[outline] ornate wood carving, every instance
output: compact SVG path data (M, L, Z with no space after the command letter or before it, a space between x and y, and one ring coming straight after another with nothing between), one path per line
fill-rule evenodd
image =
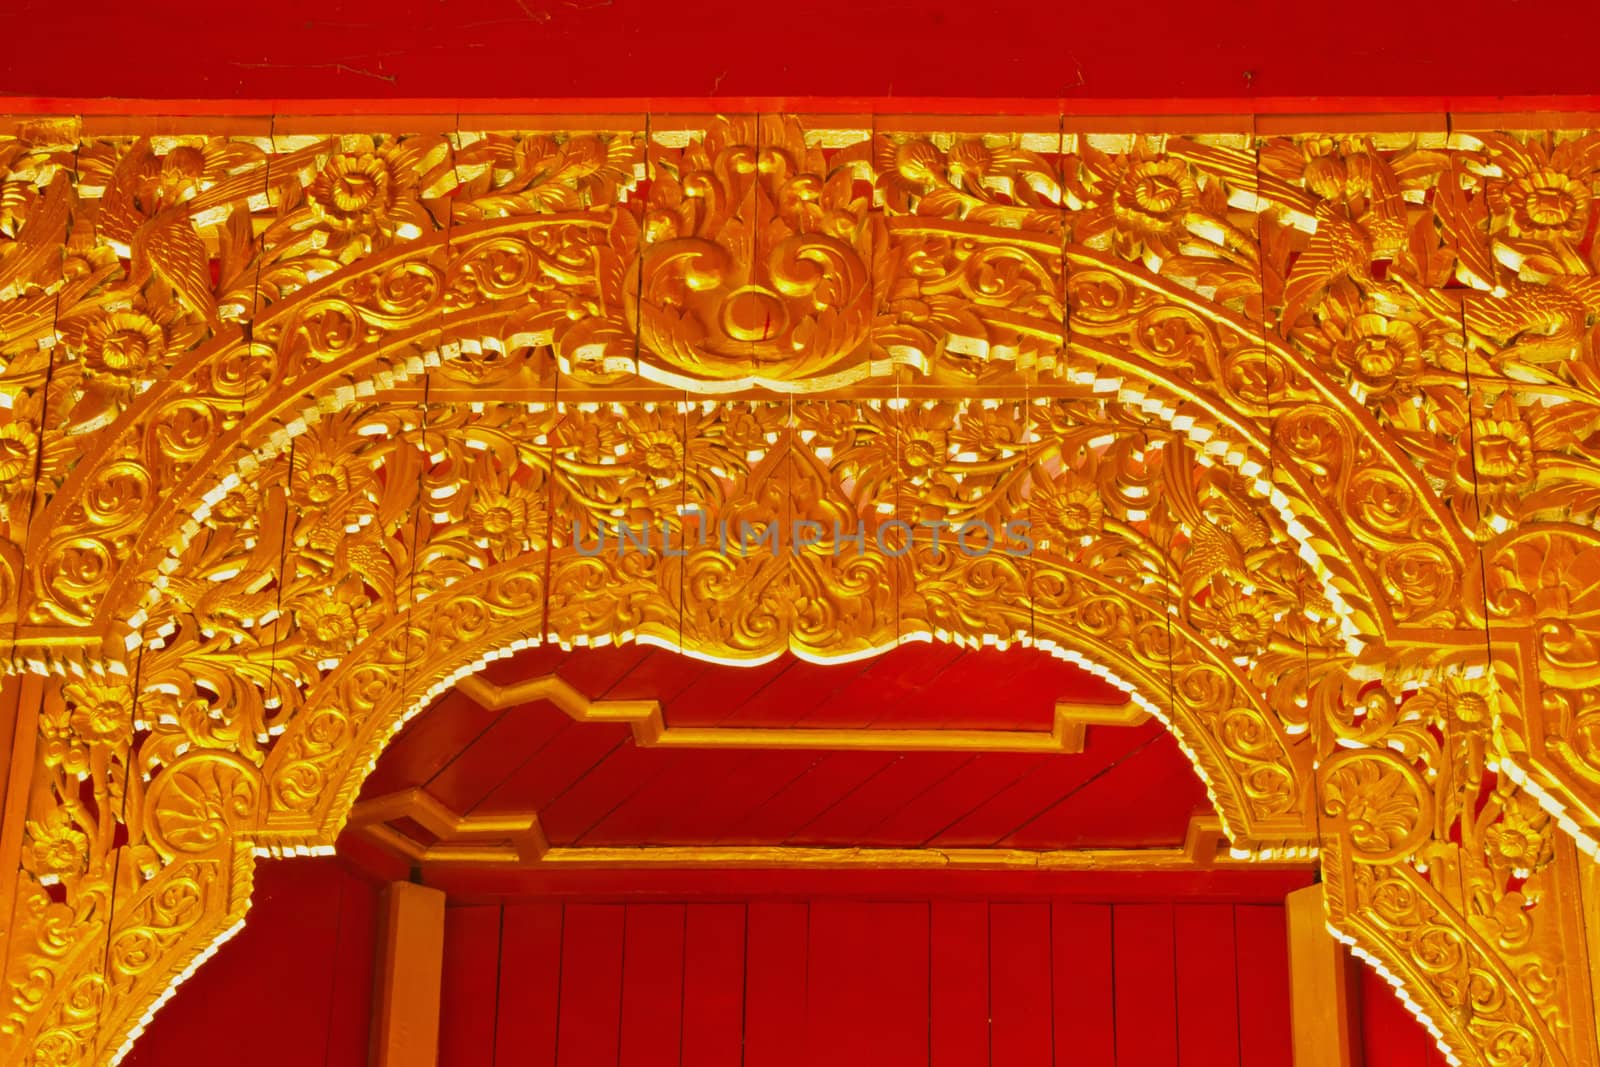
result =
M70 122L23 123L0 146L0 630L9 669L50 675L6 958L0 1041L21 1063L63 1065L113 1060L164 996L243 916L254 854L328 849L381 745L421 706L491 658L530 643L645 640L720 659L858 656L909 639L1035 643L1092 666L1170 726L1204 778L1236 850L1279 858L1320 849L1331 926L1379 964L1463 1062L1502 1065L1595 1062L1587 977L1578 966L1577 855L1600 836L1600 581L1596 212L1600 133L1251 137L815 130L790 117L636 130L298 137L86 137ZM776 551L723 552L723 527L817 532ZM588 551L604 525L651 528L677 550ZM1021 521L1033 551L971 550L951 534Z

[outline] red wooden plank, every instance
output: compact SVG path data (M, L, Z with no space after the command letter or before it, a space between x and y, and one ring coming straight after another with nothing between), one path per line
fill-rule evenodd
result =
M385 748L377 765L362 787L363 796L373 797L404 789L428 781L501 716L502 711L485 709L458 690L451 690L415 719Z
M1051 1067L1053 1056L1053 1018L1051 948L1051 912L1048 902L992 903L989 908L991 997L990 1030L991 1062L1009 1067Z
M526 649L509 657L493 660L487 663L478 674L485 680L499 686L512 685L527 679L558 671L573 653L555 644L546 644Z
M1153 722L1138 728L1088 728L1084 752L1076 755L1042 757L1039 765L1000 790L934 839L934 847L990 847L1103 772L1107 765L1121 759L1138 759L1140 746L1169 741L1161 724Z
M1425 1030L1411 1017L1391 987L1370 967L1361 964L1359 986L1362 1039L1363 1067L1424 1067L1427 1063L1427 1036Z
M940 901L931 904L930 1043L930 1067L984 1067L990 1063L989 1018L990 997L988 908L983 901Z
M975 756L932 790L881 825L878 830L883 839L914 847L925 845L986 802L1041 766L1049 757L1039 755L1007 753L988 753Z
M542 702L509 709L454 759L425 784L437 800L458 812L467 812L517 768L561 733L575 728L570 718L551 705Z
M584 648L569 652L554 672L580 692L594 699L604 696L643 661L657 652L653 647L629 643L598 648Z
M1055 1067L1110 1065L1116 1063L1112 913L1109 905L1076 903L1057 899L1052 905L1051 920Z
M977 649L974 673L979 680L986 678L991 681L990 702L1013 705L1039 702L1038 715L1053 723L1055 702L1062 700L1120 706L1128 702L1127 694L1099 677L1045 652L1030 652L1026 657L1015 656L1021 649Z
M1117 1067L1173 1067L1178 1061L1174 958L1173 911L1171 904L1116 905L1113 909L1117 1056Z
M1401 9L1363 2L1335 21L1321 9L1286 8L1269 19L1243 19L1197 49L1190 34L1137 35L1113 12L1094 7L1078 13L1008 1L978 11L952 6L943 18L906 26L906 6L817 1L788 12L724 0L701 9L691 24L650 4L631 14L602 6L561 32L560 45L542 58L540 84L529 86L524 64L551 40L541 18L513 20L489 32L423 4L358 0L336 8L339 22L313 24L320 48L344 26L361 26L375 48L401 48L410 40L426 40L427 48L384 57L381 69L322 63L324 52L300 52L318 7L299 3L254 15L249 34L260 54L297 57L260 68L241 60L238 27L192 18L192 5L162 0L144 9L153 23L184 31L151 42L150 61L124 70L132 19L106 7L78 8L89 20L52 5L31 8L6 72L9 113L226 115L393 115L408 107L417 115L571 113L638 113L654 107L686 115L792 109L806 115L844 113L1090 115L1307 113L1408 114L1500 108L1600 111L1593 79L1570 58L1580 45L1525 54L1485 28L1504 25L1505 6L1474 0L1423 33L1378 42L1374 32ZM806 27L848 27L823 55L797 48L789 62L773 64L769 44L801 20ZM636 61L598 72L592 60L621 41L648 43L683 54L668 57L641 48ZM1592 4L1556 0L1538 8L1551 25L1591 28ZM1193 27L1194 7L1169 0L1140 9L1156 26ZM951 73L964 57L1004 55L978 86L954 82ZM77 71L52 61L46 42L73 39ZM1061 44L1072 42L1072 82L1063 86ZM1527 99L1581 93L1574 99Z
M502 958L516 965L501 967L495 1041L495 1063L529 1067L553 1067L555 1062L562 979L563 937L563 908L559 901L505 904L503 919Z
M227 1049L229 1067L269 1067L323 1063L328 1045L330 973L339 931L338 890L347 875L335 858L264 861L259 865L249 921L158 1013L124 1062L139 1067L161 1067L194 1061L196 1049ZM293 1020L293 1025L262 1026L261 1019Z
M989 707L989 702L973 699L981 692L973 688L973 675L986 673L977 666L988 661L978 651L935 643L929 644L913 643L892 651L885 659L898 659L912 649L923 650L929 661L887 680L894 684L880 684L870 698L874 705L864 709L871 725L880 728L983 728L994 725L996 718L1010 718L1009 709ZM990 695L996 690L997 678L989 672L987 680Z
M805 1058L808 948L808 907L804 901L752 901L748 906L747 974L744 1024L745 1042L743 1067L810 1067Z
M608 723L574 723L533 753L490 792L472 810L479 812L514 812L539 811L603 761L606 757L628 741L630 734L627 727Z
M852 684L866 668L867 663L857 662L842 664L817 664L795 660L776 678L731 712L722 722L728 726L791 726L811 709Z
M886 903L868 903L868 936L858 946L858 964L866 981L875 1024L870 1034L868 1062L878 1067L925 1067L929 1060L930 986L930 916L928 903Z
M1361 1016L1363 1067L1444 1067L1447 1062L1435 1039L1421 1022L1411 1015L1390 985L1369 966L1359 963L1359 1009Z
M893 753L869 751L845 751L824 754L806 772L786 786L758 808L749 812L726 836L726 840L757 844L780 844L851 790L894 760Z
M378 929L378 887L346 871L339 887L339 923L335 956L333 990L329 1009L330 1021L325 1067L366 1067L369 1053L374 971Z
M1104 773L1026 822L1000 842L1001 847L1036 849L1176 846L1183 842L1192 814L1209 809L1204 787L1191 764L1171 737L1157 739L1136 755L1106 769ZM1110 728L1095 727L1091 734Z
M690 794L679 809L651 835L651 842L724 842L742 840L733 836L737 826L751 813L757 810L803 775L823 757L819 752L793 750L789 751L754 751L732 771L718 787Z
M665 751L642 749L627 737L597 763L575 780L564 790L538 809L540 824L552 845L571 846L642 785L652 780L666 765L669 753Z
M869 927L867 905L858 901L818 900L811 903L808 936L807 1008L806 1027L809 1064L835 1063L845 1067L870 1064L865 1049L871 1044L870 1032L877 1019L875 1011L863 1009L872 995L861 966L861 943L866 939Z
M1280 1067L1292 1059L1292 1041L1286 918L1282 905L1242 905L1235 908L1241 1050L1240 1067Z
M557 1064L561 1067L598 1067L618 1061L624 916L624 908L618 905L568 904L564 911Z
M785 805L772 804L773 829L781 825L787 830L783 843L795 845L816 842L803 832L816 823L838 826L837 818L845 818L844 837L847 843L866 844L850 833L848 810L843 816L835 816L839 809L872 797L882 789L879 779L907 758L905 753L864 754L874 758L860 761L831 760L812 769L796 786L796 790L812 793L809 802Z
M1177 905L1174 912L1179 1046L1181 1067L1237 1067L1240 1061L1235 938L1233 907L1224 904L1208 905Z
M605 691L605 699L654 699L666 705L711 667L707 663L666 649L650 647L631 669Z
M799 845L882 845L888 843L872 831L889 815L900 810L933 784L943 779L971 758L968 754L957 752L915 752L899 754L890 765L854 790L791 837L790 842Z
M786 670L792 661L788 656L781 656L767 663L751 668L719 667L707 670L673 698L663 709L665 720L671 726L705 726L718 724Z
M497 988L501 946L501 908L497 905L446 908L439 1009L439 1067L480 1067L494 1058Z
M619 1067L680 1067L683 995L685 914L683 905L663 904L629 904L626 911Z
M797 723L809 727L850 728L865 727L878 717L886 704L896 702L908 694L921 693L926 701L931 694L926 686L963 655L961 648L935 643L910 643L866 662L859 676L850 684L839 688L827 697L799 710Z
M653 843L704 843L711 838L698 837L687 827L704 825L708 819L702 808L709 806L715 824L730 821L729 806L744 804L743 795L735 786L739 769L763 754L744 750L657 750L664 762L661 770L607 814L580 839L582 844L589 846Z
M683 1006L683 1063L692 1067L739 1067L743 1040L744 973L746 916L744 904L691 904L687 905Z
M1017 649L1002 652L992 649L967 650L962 656L936 675L919 679L914 687L884 705L872 720L875 727L929 727L1014 730L1027 729L1047 732L1053 727L1055 702L1075 686L1071 676L1085 673L1044 653Z

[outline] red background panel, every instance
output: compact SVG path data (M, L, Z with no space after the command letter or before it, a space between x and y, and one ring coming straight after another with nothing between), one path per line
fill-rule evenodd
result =
M123 1062L128 1067L167 1067L199 1060L225 1062L234 1067L361 1067L368 1062L379 909L379 888L353 873L336 857L260 863L252 903L244 928L182 986L157 1015ZM493 951L494 939L479 947Z
M1589 0L1545 0L1533 8L1492 0L1458 0L1447 7L1350 0L1336 8L1262 0L1149 0L1135 8L1113 3L1042 4L1025 0L929 5L900 0L796 0L782 5L730 0L669 4L640 0L476 0L468 5L399 0L288 0L228 9L186 0L152 0L136 6L109 0L17 0L8 7L8 55L0 93L28 96L186 98L293 102L329 98L370 101L598 98L697 98L728 107L742 97L875 97L914 103L917 97L1033 98L1085 107L1097 101L1269 97L1423 97L1596 92L1586 48L1600 26L1600 10Z
M545 700L487 711L453 691L417 718L388 746L361 794L369 799L417 786L457 813L535 813L548 839L556 846L731 845L1060 848L1178 846L1194 814L1209 810L1203 787L1173 738L1154 720L1135 727L1089 726L1081 752L910 751L639 747L626 724L577 721ZM1048 732L1059 700L1119 706L1127 698L1080 668L1036 650L962 649L947 645L912 643L859 662L818 666L787 655L754 670L711 664L654 648L534 649L492 664L484 676L504 687L554 672L592 699L657 700L668 723L713 728L902 728Z
M1444 1067L1447 1061L1434 1040L1418 1022L1412 1018L1381 977L1369 968L1362 967L1360 997L1362 1014L1362 1050L1364 1057L1363 1067Z
M558 1067L585 1067L618 1062L621 1015L625 909L621 905L593 904L569 904L564 910L557 1057Z
M809 1033L805 1023L809 1009L807 981L810 964L808 948L810 910L805 902L793 900L753 900L747 905L747 963L744 1032L745 1067L809 1067L807 1048Z
M502 1054L520 1067L554 1067L556 1060L556 1036L558 1031L564 933L564 910L559 903L538 901L509 903L503 906L501 958L514 964L499 970L495 1046L496 1063Z
M890 1067L1001 1067L1037 1063L1060 1067L1204 1067L1209 1064L1285 1067L1291 1056L1285 919L1281 905L1233 903L1132 904L1073 898L906 896L895 900L775 894L707 903L700 893L669 899L660 894L489 901L446 909L441 1065L696 1067L732 1061L748 1067ZM379 889L331 858L260 863L255 904L245 929L177 992L124 1062L140 1067L192 1062L197 1053L247 1067L360 1067L367 1062ZM1375 975L1364 973L1360 1001L1366 1067L1442 1067L1432 1041Z
M690 903L686 909L681 1049L683 1062L698 1067L740 1067L744 1011L746 906L741 903Z
M1262 905L1240 905L1234 911L1235 941L1238 964L1237 974L1241 1067L1282 1067L1293 1059L1288 984L1276 980L1276 975L1284 973L1288 961L1287 930L1282 907Z
M440 1016L451 1020L450 1026L441 1030L438 1057L439 1067L480 1067L483 1049L494 1050L496 1037L498 984L501 970L503 909L489 905L448 909L441 972Z
M1237 974L1239 963L1234 925L1234 908L1226 905L1197 905L1175 908L1173 916L1175 978L1181 1067L1239 1067L1240 1053Z
M622 1012L619 1041L619 1067L675 1067L680 1061L683 993L685 974L684 946L686 933L686 911L682 904L643 904L626 909Z
M990 957L988 905L986 901L942 900L931 902L930 949L930 1067L962 1067L989 1061Z
M547 903L565 909L566 947L559 991L561 1063L639 1067L814 1067L1189 1067L1238 1062L1240 1014L1233 1008L1233 974L1245 971L1244 949L1257 951L1256 987L1280 990L1255 1007L1250 1024L1288 1034L1287 959L1235 941L1235 912L1249 909L1252 921L1284 923L1282 907L1220 904L1138 905L1052 900L858 899L816 897L706 902ZM612 1017L618 1005L612 967L621 953L622 1046L597 1041L596 1021ZM451 1046L484 1029L470 1012L442 1023ZM518 977L510 944L499 955L502 998ZM517 1049L515 1063L543 1062L541 1047ZM471 935L475 925L454 921L449 936ZM473 950L495 967L494 949L474 943ZM593 960L575 961L575 943Z
M1114 1063L1116 1054L1113 917L1111 905L1056 900L1052 906L1052 982L1054 1027L1056 1035L1072 1034L1071 1055L1058 1049L1056 1065Z
M1015 1067L1051 1067L1056 1041L1052 1003L1052 950L1050 902L997 902L989 904L990 988L990 1062ZM1060 1035L1064 1042L1070 1039L1070 1032Z

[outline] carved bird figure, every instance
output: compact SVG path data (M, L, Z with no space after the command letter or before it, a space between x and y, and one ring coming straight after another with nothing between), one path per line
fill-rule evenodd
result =
M1326 200L1316 206L1317 227L1307 249L1296 261L1285 284L1283 322L1292 323L1304 312L1316 306L1330 285L1342 278L1348 277L1370 285L1374 282L1369 271L1374 249L1372 237L1362 225L1346 216L1339 207Z

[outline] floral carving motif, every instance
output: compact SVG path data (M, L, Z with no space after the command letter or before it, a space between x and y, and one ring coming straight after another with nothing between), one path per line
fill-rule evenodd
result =
M0 147L0 608L10 667L56 673L40 712L34 803L24 822L2 1039L42 1062L85 1063L114 1051L156 993L237 921L249 890L249 851L331 843L366 768L397 724L456 676L511 646L646 637L728 659L861 655L910 637L1033 643L1092 663L1149 702L1186 747L1240 849L1320 851L1332 923L1395 976L1464 1061L1502 1065L1592 1062L1584 976L1565 968L1578 843L1600 833L1600 539L1600 353L1600 264L1591 237L1600 134L1193 137L821 130L770 117L637 131L277 138L83 138L70 122L29 126ZM822 530L796 551L724 553L714 541L718 521ZM1026 521L1031 551L968 553L958 531ZM655 551L590 552L599 529L650 528ZM893 518L907 533L855 551L854 529Z

